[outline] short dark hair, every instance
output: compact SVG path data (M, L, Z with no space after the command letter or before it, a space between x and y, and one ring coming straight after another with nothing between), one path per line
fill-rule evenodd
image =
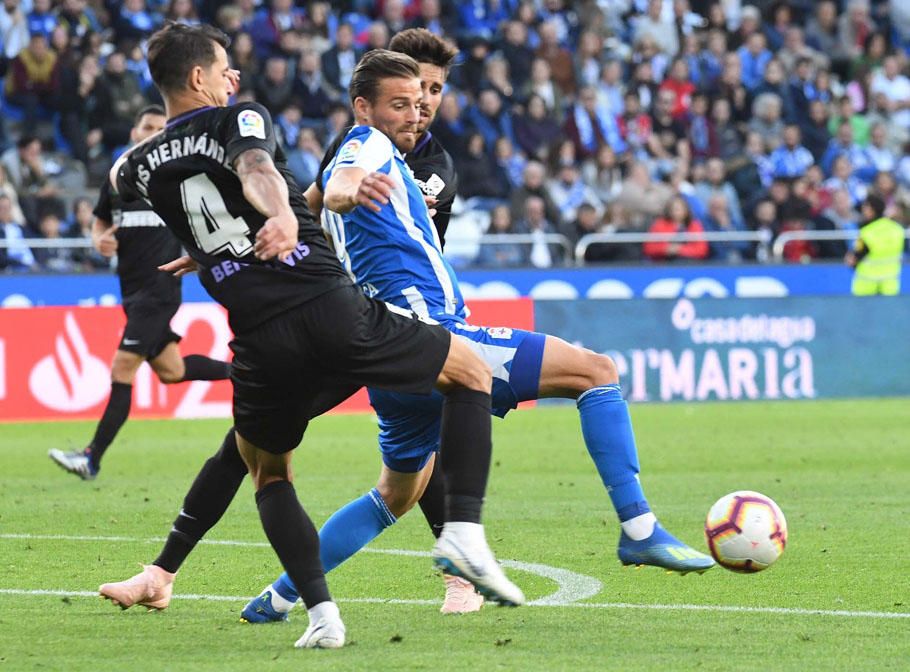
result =
M424 28L411 28L396 34L389 43L389 50L408 55L419 63L428 63L448 71L459 52L436 35Z
M164 108L157 104L151 104L141 108L134 118L134 125L138 125L142 118L146 115L166 116L166 112Z
M870 193L865 200L864 205L867 205L874 213L875 219L881 218L884 214L886 206L884 201L878 194Z
M152 78L159 90L168 92L179 91L185 87L187 77L195 66L208 67L215 61L217 55L212 43L216 43L226 49L230 43L229 37L217 28L206 24L191 26L174 22L168 22L160 30L153 34L148 43L148 52L147 59Z
M349 89L351 103L359 97L364 98L371 103L375 102L380 80L387 78L420 78L420 71L417 61L405 54L384 49L374 49L367 53L358 63L353 72Z

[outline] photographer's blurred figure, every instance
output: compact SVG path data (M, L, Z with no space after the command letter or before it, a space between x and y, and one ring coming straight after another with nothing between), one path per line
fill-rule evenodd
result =
M870 194L862 204L861 211L863 221L854 249L846 255L846 263L855 269L852 285L852 293L857 296L884 295L899 295L902 258L905 245L905 229L897 222L884 216L885 203L878 195Z

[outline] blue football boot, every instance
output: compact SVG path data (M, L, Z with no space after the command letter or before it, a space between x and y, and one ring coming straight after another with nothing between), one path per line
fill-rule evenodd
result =
M652 535L644 540L634 541L622 531L618 548L618 556L623 565L651 565L682 574L693 572L704 573L716 564L711 557L692 548L679 540L661 527L659 523L655 523Z
M256 624L285 621L288 621L288 612L276 610L272 603L274 588L270 585L248 603L241 612L241 622Z

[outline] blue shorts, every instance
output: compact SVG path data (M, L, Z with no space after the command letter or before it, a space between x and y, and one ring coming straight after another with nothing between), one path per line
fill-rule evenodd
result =
M479 327L456 323L445 325L454 334L465 340L472 349L491 367L493 376L492 403L492 414L502 417L520 402L537 398L542 360L546 336L539 333L502 327ZM380 428L379 443L385 465L395 471L409 474L420 471L439 446L441 415L444 396L438 392L423 396L390 392L369 388L370 403L378 415Z

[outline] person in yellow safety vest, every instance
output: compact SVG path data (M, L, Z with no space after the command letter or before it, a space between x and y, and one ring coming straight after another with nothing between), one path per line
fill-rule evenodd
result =
M853 251L847 253L846 263L855 269L852 284L852 294L858 296L883 295L899 295L902 260L905 244L905 230L898 222L884 216L885 204L882 198L871 193L861 205L861 214L864 221L862 225Z

